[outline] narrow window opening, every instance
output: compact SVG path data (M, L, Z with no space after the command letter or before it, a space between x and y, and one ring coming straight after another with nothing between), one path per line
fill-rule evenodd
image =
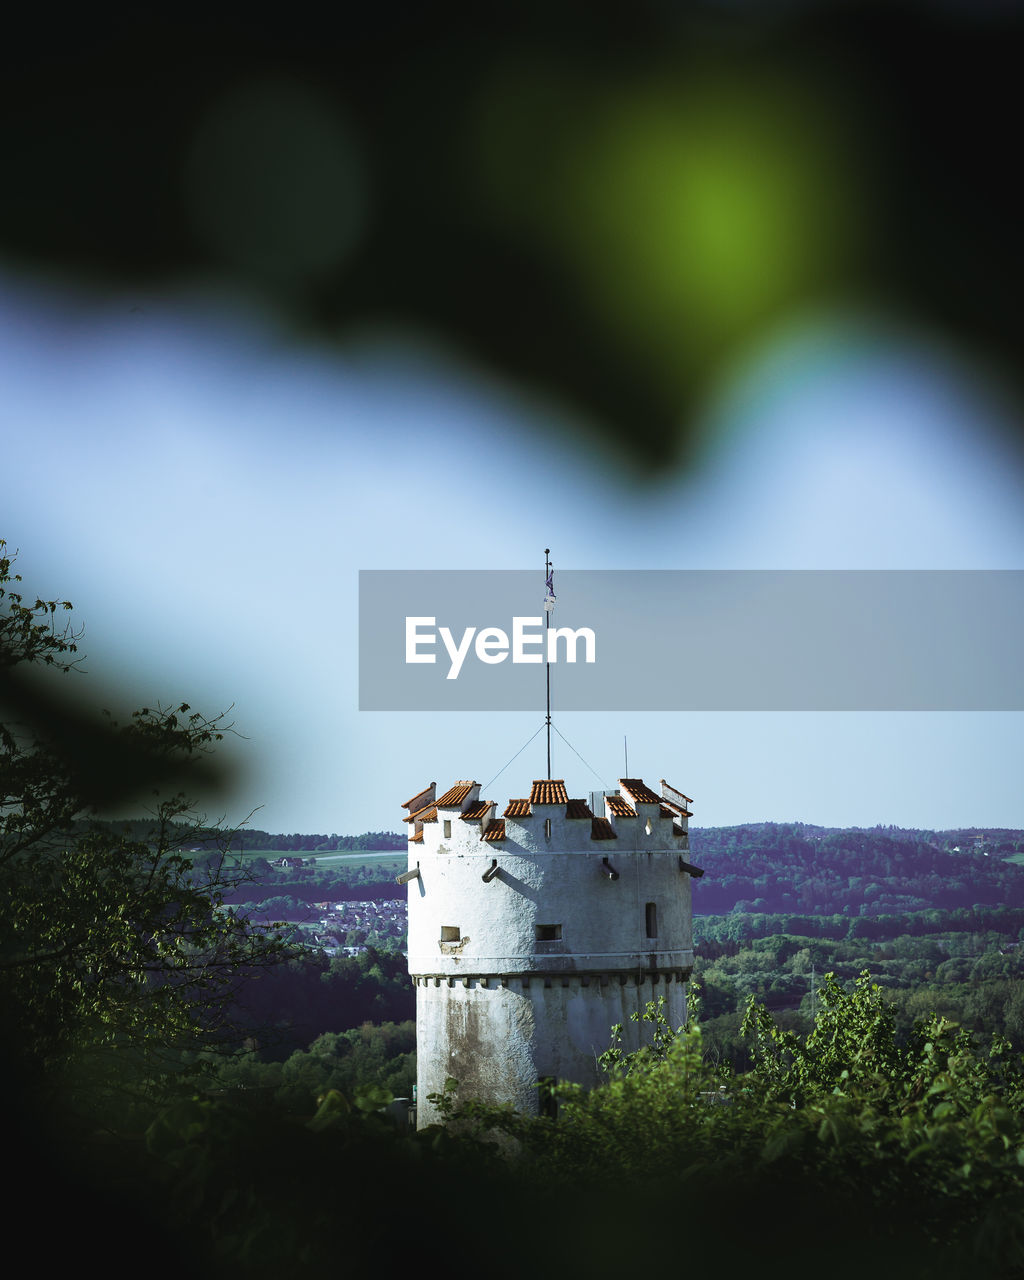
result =
M649 901L646 905L646 937L653 938L657 936L657 910L656 903Z
M552 822L550 818L546 818L545 821L545 836L548 840L551 838L552 826Z
M553 1120L557 1118L557 1095L555 1091L556 1083L556 1077L546 1076L538 1079L537 1084L539 1099L539 1115Z
M645 829L646 834L649 836L652 834L652 825L649 817L646 822Z
M444 820L443 825L443 834L444 838L450 838L452 833L452 825L451 820Z
M562 925L560 924L539 924L535 926L536 941L552 941L561 940L562 936Z
M457 942L461 940L460 927L456 926L441 926L441 936L440 940L443 942Z

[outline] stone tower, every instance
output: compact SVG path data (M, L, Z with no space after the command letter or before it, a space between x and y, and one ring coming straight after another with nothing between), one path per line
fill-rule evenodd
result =
M479 798L480 783L462 780L438 797L433 783L404 804L410 829L408 871L398 878L409 886L409 968L417 994L418 1122L421 1127L439 1118L428 1095L442 1092L448 1076L459 1081L458 1098L513 1103L522 1113L537 1114L543 1098L537 1081L562 1078L589 1086L598 1082L597 1058L608 1046L612 1024L623 1023L629 1049L638 1046L641 1032L629 1016L662 995L673 1027L686 1021L685 983L692 970L691 882L703 872L687 862L689 798L662 780L660 795L637 779L621 779L619 791L591 793L589 799L570 799L562 780L535 780L528 798L510 800L499 817L494 802Z

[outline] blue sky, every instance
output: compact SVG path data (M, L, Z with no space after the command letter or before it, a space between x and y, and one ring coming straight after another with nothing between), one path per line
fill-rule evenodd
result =
M646 490L626 483L596 450L552 430L556 409L498 387L448 354L410 340L350 352L298 345L257 310L205 294L99 299L10 275L0 277L0 363L4 476L2 536L21 551L19 566L29 589L74 601L97 700L123 708L163 698L215 711L232 704L243 780L213 811L272 830L346 832L400 827L400 802L431 780L491 779L543 721L543 684L535 711L512 714L361 713L357 709L357 576L359 569L537 569L540 590L545 545L560 568L1024 568L1023 464L1005 434L1021 411L967 356L903 322L845 315L794 316L786 329L767 334L717 386L700 420L709 442L699 466L684 474L670 468ZM717 825L766 819L841 825L1024 826L1019 779L1024 720L1019 713L556 714L556 724L596 773L556 740L553 771L578 795L621 775L623 736L628 734L630 773L669 780L695 798L695 824ZM518 795L545 770L542 734L488 790L488 799Z

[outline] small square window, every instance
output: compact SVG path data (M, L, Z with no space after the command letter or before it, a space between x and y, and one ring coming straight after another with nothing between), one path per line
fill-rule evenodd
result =
M456 926L441 926L441 942L457 942L461 940L460 927Z
M539 924L535 926L536 941L552 941L561 940L562 936L562 924Z
M451 837L452 833L452 824L451 820L443 820L443 837L447 839Z

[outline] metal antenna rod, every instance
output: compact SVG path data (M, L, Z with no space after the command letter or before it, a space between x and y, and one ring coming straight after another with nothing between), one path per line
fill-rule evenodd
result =
M550 652L548 646L548 633L550 622L550 611L546 602L545 611L545 646L546 668L546 719L547 741L547 778L551 779L551 708L550 685ZM550 554L550 548L545 548L545 577L546 589L551 576L551 566L548 558Z

